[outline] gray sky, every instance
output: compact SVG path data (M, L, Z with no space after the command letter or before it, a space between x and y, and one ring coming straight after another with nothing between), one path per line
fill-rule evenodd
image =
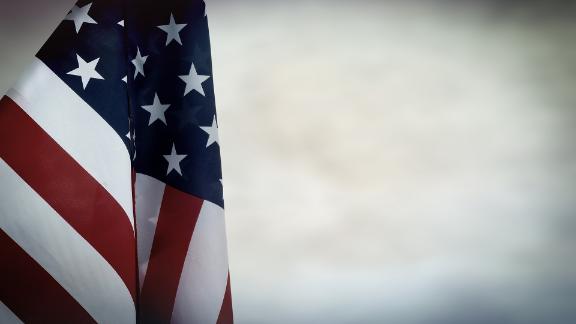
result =
M572 141L576 124L576 44L576 24L568 2L549 2L546 8L511 0L504 6L493 1L442 2L274 1L252 2L222 1L208 3L213 46L214 76L220 123L234 308L238 323L393 323L397 324L474 323L566 323L576 321L576 233L576 148ZM6 90L63 16L73 1L21 1L4 5L0 17L0 90Z

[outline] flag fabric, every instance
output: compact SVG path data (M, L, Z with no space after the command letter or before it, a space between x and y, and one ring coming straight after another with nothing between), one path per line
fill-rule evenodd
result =
M204 2L199 0L93 0L78 2L37 54L30 68L0 102L0 276L0 323L233 323L225 228L220 152L207 20Z

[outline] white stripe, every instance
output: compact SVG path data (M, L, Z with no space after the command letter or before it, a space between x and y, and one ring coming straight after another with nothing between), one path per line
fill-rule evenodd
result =
M142 288L149 260L158 218L166 184L154 178L143 174L137 173L135 183L136 218L136 222L138 239L138 260L140 276L140 288Z
M12 99L98 182L113 196L122 207L133 225L132 210L131 181L131 163L129 153L120 137L111 126L42 62L36 58L23 78L6 94Z
M76 299L97 322L104 323L135 323L135 307L130 293L122 280L105 259L54 210L22 179L6 164L4 160L0 159L0 178L2 182L0 189L0 228L49 273L71 296Z
M0 323L9 324L16 324L23 323L7 306L0 301Z
M216 323L219 315L227 283L228 265L224 215L224 210L215 204L205 201L200 212L186 257L178 288L171 323Z

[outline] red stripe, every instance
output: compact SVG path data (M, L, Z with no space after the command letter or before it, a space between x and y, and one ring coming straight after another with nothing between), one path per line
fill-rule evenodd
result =
M227 284L223 301L217 322L217 324L231 324L234 322L233 319L233 314L231 294L230 281L230 275L228 274Z
M195 197L168 186L166 186L160 211L149 261L147 271L141 293L141 303L140 307L142 314L140 319L144 323L166 323L170 322L176 295L183 266L194 229L203 201Z
M31 118L11 98L5 97L0 100L0 139L0 156L24 180L110 263L125 283L134 298L136 290L135 243L134 232L125 212L112 196L66 152Z
M25 323L96 323L93 319L79 303L65 290L60 286L58 282L8 236L4 231L0 230L0 253L2 257L0 272L3 278L0 288L0 299L17 316Z

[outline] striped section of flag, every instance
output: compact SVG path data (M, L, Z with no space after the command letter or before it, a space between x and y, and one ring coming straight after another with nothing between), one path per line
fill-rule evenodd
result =
M2 248L9 250L7 246L17 244L22 251L16 257L22 261L2 266L2 273L13 271L20 274L22 283L35 283L41 288L37 296L45 296L42 303L52 303L58 296L72 298L66 305L75 305L86 312L87 317L100 322L134 323L136 317L134 298L136 290L134 256L135 243L134 236L128 217L109 192L105 189L67 152L33 119L8 96L0 100L0 138L17 139L0 142L0 202L0 224L4 237ZM10 285L0 285L2 300L21 319L41 320L46 317L31 306L36 305L24 290L18 290ZM67 307L57 313L74 315L82 312ZM106 154L107 146L101 146L102 154ZM23 266L10 270L15 263ZM24 251L28 256L28 260L23 255ZM129 167L125 172L130 173Z
M0 267L0 276L10 279L0 286L0 322L117 323L233 323L225 230L217 118L215 110L208 31L203 1L177 0L150 2L96 0L78 2L42 48L21 80L0 101L0 251L4 261Z

